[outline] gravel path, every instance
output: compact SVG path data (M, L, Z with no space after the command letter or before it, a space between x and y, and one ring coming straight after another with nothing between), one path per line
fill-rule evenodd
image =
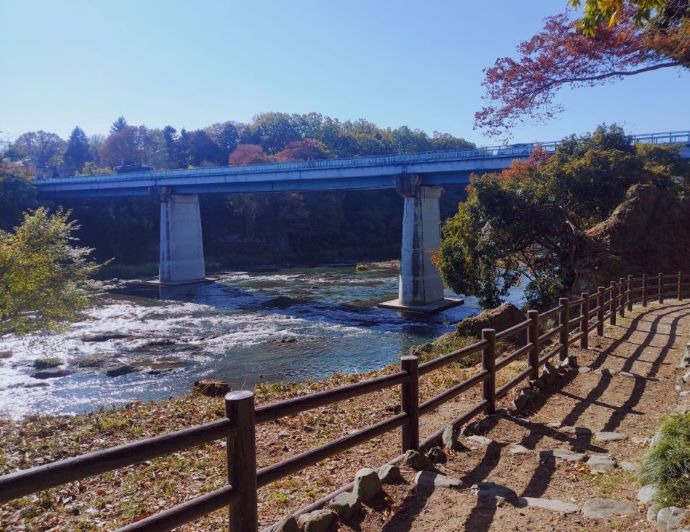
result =
M617 326L606 326L604 338L591 334L589 350L572 349L582 369L572 371L543 396L529 414L517 416L504 409L487 420L488 429L483 434L492 440L486 447L474 445L474 450L449 453L449 461L438 468L443 474L460 479L467 489L434 489L427 491L413 486L413 471L402 468L408 484L387 488L391 503L387 512L370 512L361 524L361 530L416 530L420 531L495 530L656 530L646 519L646 507L637 501L638 486L635 470L663 416L674 410L679 398L674 386L676 378L684 372L677 367L690 329L690 303L670 301L666 304L639 308L619 319ZM591 517L604 513L614 515L598 519ZM478 482L480 490L468 488ZM583 454L571 457L566 451Z

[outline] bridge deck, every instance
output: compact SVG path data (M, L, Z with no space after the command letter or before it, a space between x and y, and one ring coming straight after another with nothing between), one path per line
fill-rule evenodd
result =
M415 153L287 163L137 172L94 176L83 176L35 180L35 184L41 194L56 197L136 196L150 194L151 190L161 187L169 187L173 193L184 194L281 191L353 190L395 188L394 176L404 174L420 174L424 185L446 185L467 183L470 173L496 171L509 167L511 160L527 158L538 145L549 152L555 150L559 142L546 142L461 150ZM673 144L682 145L683 156L690 158L690 131L630 136L630 143Z

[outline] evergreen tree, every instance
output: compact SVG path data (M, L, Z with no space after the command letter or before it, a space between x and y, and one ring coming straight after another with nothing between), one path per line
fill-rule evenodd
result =
M126 120L123 116L121 116L116 119L111 126L110 131L111 135L118 132L122 130L128 126L128 124Z
M67 147L63 157L65 169L69 175L73 175L82 169L85 163L91 161L92 157L89 142L83 130L77 126L72 131L68 140Z

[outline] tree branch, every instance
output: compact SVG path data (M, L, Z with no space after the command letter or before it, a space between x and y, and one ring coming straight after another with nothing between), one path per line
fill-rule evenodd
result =
M662 63L634 70L626 71L612 71L596 75L570 78L565 78L554 80L545 85L539 92L547 89L554 85L569 83L595 81L605 79L610 77L629 76L665 68L680 66L683 64L677 60L672 62Z

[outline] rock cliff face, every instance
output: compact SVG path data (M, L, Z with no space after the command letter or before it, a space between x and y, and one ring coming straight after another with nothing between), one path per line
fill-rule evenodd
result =
M690 272L690 198L679 197L676 193L661 189L655 186L637 184L628 189L625 201L618 206L607 219L591 228L585 233L578 263L578 276L581 280L575 290L594 287L617 277L632 274L685 271Z

